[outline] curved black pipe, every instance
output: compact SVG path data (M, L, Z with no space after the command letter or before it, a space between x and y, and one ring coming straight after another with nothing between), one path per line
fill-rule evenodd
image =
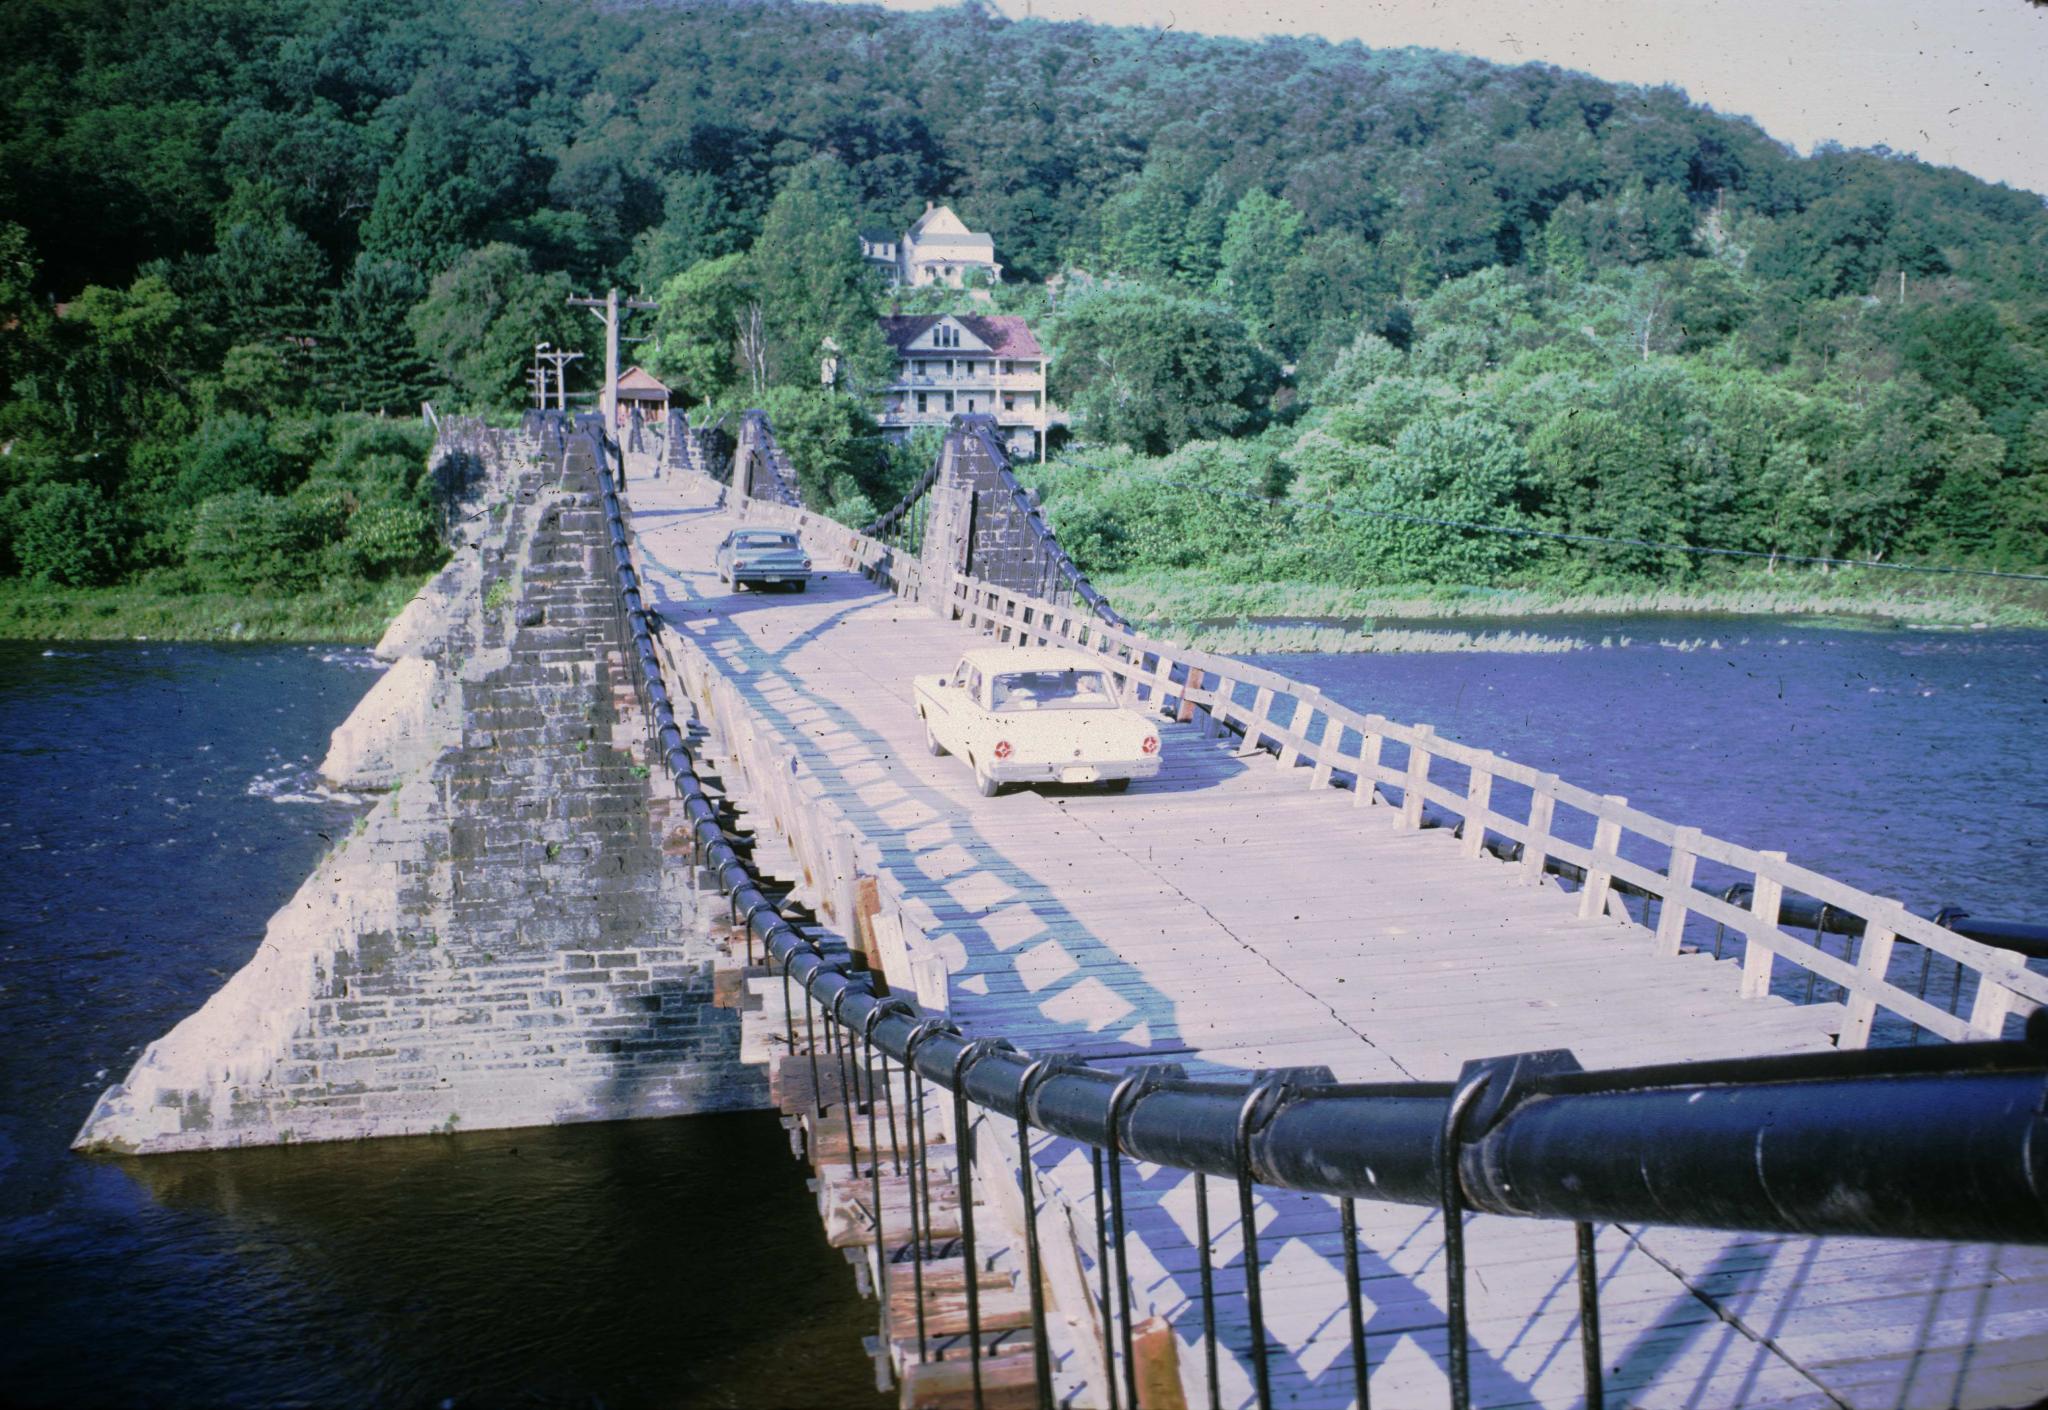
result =
M1457 1189L1467 1210L1584 1221L1623 1220L1815 1235L1867 1235L2048 1244L2048 1022L2037 1014L2028 1042L1875 1050L1586 1073L1562 1053L1468 1064L1462 1082L1344 1086L1316 1076L1248 1080L1271 1095L1249 1126L1246 1153L1256 1181L1310 1192L1435 1207L1444 1196L1445 1125L1456 1089L1487 1078L1456 1154ZM1013 1121L1020 1115L1042 1130L1143 1160L1229 1179L1237 1174L1239 1122L1250 1086L1153 1072L1131 1092L1111 1133L1112 1096L1128 1074L1063 1063L1022 1092L1031 1055L993 1049L964 1067L964 1096ZM769 958L845 1028L949 1091L972 1038L930 1025L813 945L780 915L716 822L686 747L667 751L706 865Z

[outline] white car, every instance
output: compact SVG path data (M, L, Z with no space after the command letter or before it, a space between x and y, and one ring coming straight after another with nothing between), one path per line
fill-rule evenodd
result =
M1078 784L1101 782L1119 792L1132 780L1155 777L1161 766L1161 744L1156 723L1148 715L1121 705L1114 680L1100 658L1067 649L1000 647L968 651L949 674L920 676L914 679L914 694L930 755L957 754L972 767L981 795L992 796L1008 783L1047 782Z

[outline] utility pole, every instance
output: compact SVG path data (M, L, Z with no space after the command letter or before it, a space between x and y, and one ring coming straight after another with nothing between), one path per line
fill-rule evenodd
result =
M608 290L604 298L572 296L568 302L573 306L589 308L604 325L606 332L606 358L605 381L600 397L600 405L608 435L616 420L617 388L619 372L620 311L652 310L659 306L654 301L630 298L622 299L616 287Z
M557 410L565 409L565 368L567 364L581 358L583 353L564 350L553 350L549 343L536 344L536 363L547 362L553 365L555 372L555 406ZM542 408L546 407L546 375L544 370L541 374Z

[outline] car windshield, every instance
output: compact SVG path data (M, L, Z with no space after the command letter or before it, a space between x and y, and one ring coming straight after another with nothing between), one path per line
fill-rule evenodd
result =
M1111 683L1104 672L1086 669L1049 670L1005 673L994 677L991 693L996 711L1099 709L1114 709L1117 704Z
M736 534L733 545L738 548L751 549L797 549L798 541L795 535L786 533L760 532Z

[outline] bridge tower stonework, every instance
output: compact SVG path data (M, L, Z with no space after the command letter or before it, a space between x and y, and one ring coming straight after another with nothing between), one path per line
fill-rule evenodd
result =
M731 477L733 503L743 512L747 500L753 498L801 508L801 498L794 469L779 446L764 411L752 410L742 415L732 462Z
M1035 496L1017 486L991 416L957 416L943 444L939 474L930 492L930 511L921 556L926 582L939 586L932 596L933 609L942 615L950 614L953 584L964 576L1045 598L1060 584L1053 543L1038 517Z
M740 1063L738 1015L714 996L716 950L682 869L664 860L673 796L638 758L645 727L620 654L610 552L588 440L555 441L556 455L486 432L494 504L459 521L474 535L378 646L398 662L337 734L325 771L342 786L378 791L358 827L275 917L254 956L207 1004L149 1047L125 1079L102 1096L75 1143L82 1148L139 1153L567 1123L763 1107L767 1096L759 1069Z

